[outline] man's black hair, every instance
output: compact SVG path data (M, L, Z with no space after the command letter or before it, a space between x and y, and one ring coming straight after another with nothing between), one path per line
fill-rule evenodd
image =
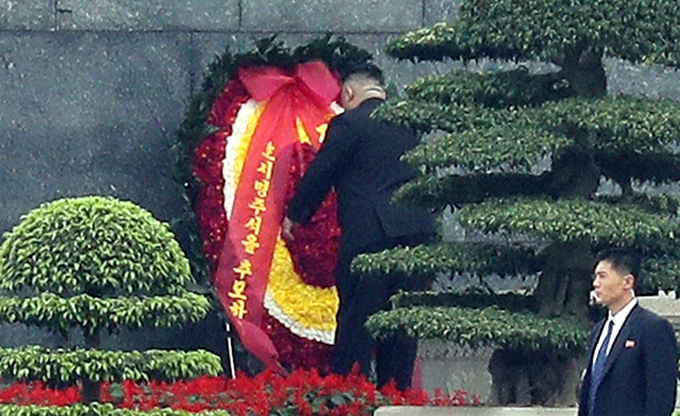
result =
M374 63L369 61L358 63L347 67L343 69L340 75L340 80L343 84L351 75L361 75L374 80L378 82L380 86L385 86L385 81L384 76L380 68Z
M604 250L597 255L595 265L602 261L608 261L616 271L624 275L631 274L635 277L636 286L638 285L640 276L641 262L639 255L631 251L616 248Z

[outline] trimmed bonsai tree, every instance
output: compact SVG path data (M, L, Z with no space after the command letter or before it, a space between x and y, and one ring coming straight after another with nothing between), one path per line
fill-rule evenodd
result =
M24 381L39 380L54 384L82 384L85 404L99 399L99 382L187 379L203 375L218 375L222 370L219 357L205 351L188 352L164 350L130 351L99 350L102 332L115 333L124 328L133 330L148 327L170 327L202 319L211 308L210 299L188 291L187 286L192 278L187 260L166 224L159 222L147 211L130 202L96 196L61 200L45 204L27 214L16 227L5 235L0 250L0 320L47 328L62 334L66 342L74 330L82 331L85 347L50 349L39 346L0 349L0 375Z
M496 348L490 367L494 379L493 400L498 403L573 404L580 366L575 358L584 353L589 326L588 303L595 252L612 245L635 250L644 257L643 290L676 289L680 256L675 239L680 229L677 219L679 198L654 185L680 180L680 161L677 144L680 133L680 104L670 100L607 94L607 80L603 58L615 57L639 64L680 65L680 10L674 0L545 1L541 0L471 0L462 2L457 21L411 32L389 43L388 53L401 60L499 60L506 69L479 73L462 70L418 80L406 89L404 98L381 108L379 116L431 134L405 158L423 174L400 190L396 198L403 202L425 205L439 211L448 206L456 207L459 224L474 233L474 239L390 251L361 257L352 266L364 274L396 273L414 276L461 272L484 276L538 275L538 282L530 297L507 295L419 294L395 298L398 309L372 317L368 324L378 337L402 330L419 338L437 338L470 345L488 344Z

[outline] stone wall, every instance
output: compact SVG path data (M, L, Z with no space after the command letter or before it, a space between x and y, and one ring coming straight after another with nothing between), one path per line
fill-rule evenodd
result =
M414 75L427 73L407 64L387 63L382 48L390 36L453 17L456 9L455 2L438 0L355 1L350 4L336 0L125 0L0 0L0 164L0 233L11 229L23 214L41 203L62 197L92 194L104 194L131 200L149 209L159 218L167 221L177 214L180 204L177 185L172 180L173 157L170 150L190 96L200 84L208 63L228 45L233 51L252 47L252 40L276 32L292 46L329 31L346 35L349 40L375 53L394 83L407 83Z

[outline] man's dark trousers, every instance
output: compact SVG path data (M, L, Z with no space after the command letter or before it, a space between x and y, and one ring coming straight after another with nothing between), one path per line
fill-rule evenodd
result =
M417 340L401 333L385 339L374 339L364 325L369 316L382 310L390 310L389 298L400 289L424 289L428 282L415 280L407 283L400 277L381 276L361 277L350 273L351 260L358 254L377 252L399 246L413 246L430 241L433 236L422 234L398 238L386 238L358 252L339 252L338 267L336 274L338 294L340 299L335 344L335 353L332 362L334 372L341 374L348 374L354 364L358 364L362 373L368 374L372 358L375 353L378 386L386 385L393 378L401 391L410 386L417 349Z

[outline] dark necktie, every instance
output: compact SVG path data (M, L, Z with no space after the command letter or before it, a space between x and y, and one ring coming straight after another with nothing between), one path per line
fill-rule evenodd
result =
M589 416L595 416L594 408L596 392L602 378L607 356L607 351L613 330L614 325L613 321L609 321L606 335L598 352L597 356L593 365L590 382L589 399Z

